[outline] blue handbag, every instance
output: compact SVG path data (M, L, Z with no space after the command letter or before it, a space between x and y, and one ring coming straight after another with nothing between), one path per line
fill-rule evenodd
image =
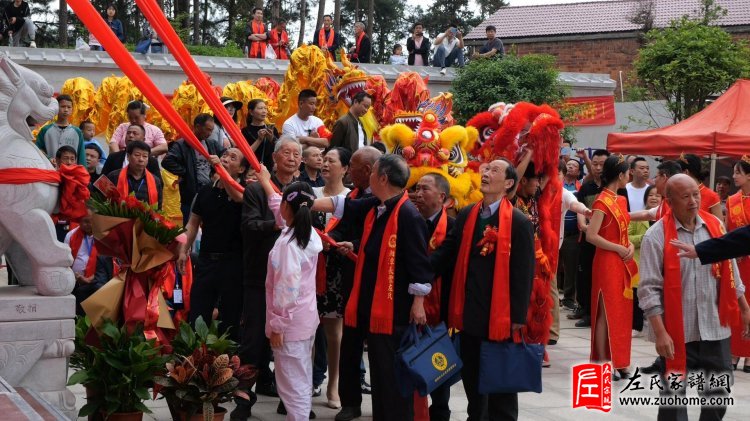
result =
M396 378L401 395L408 398L416 389L421 396L425 396L446 383L450 386L460 380L460 371L463 365L455 348L445 324L442 323L432 328L425 326L421 334L417 333L417 326L413 323L402 336L401 345L396 354Z
M478 392L483 395L494 393L542 392L542 361L544 353L544 346L540 344L526 344L525 342L517 343L510 341L497 342L491 341L483 341L480 348L480 359Z

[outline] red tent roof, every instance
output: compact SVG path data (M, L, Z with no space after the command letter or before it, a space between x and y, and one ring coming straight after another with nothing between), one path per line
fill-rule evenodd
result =
M674 125L662 128L633 133L609 133L607 140L607 147L610 151L624 153L663 156L675 156L684 152L705 155L716 154L722 156L740 156L750 153L750 80L739 80L713 103L700 112Z

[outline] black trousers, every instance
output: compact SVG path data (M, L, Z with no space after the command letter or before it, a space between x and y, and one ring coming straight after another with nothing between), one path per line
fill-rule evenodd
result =
M564 300L568 301L572 301L576 299L576 284L578 263L579 251L579 246L578 241L579 233L564 236L562 245L559 253L560 261L558 273L562 272L563 276L562 288L563 292Z
M260 286L249 286L245 285L243 289L243 310L240 325L240 338L239 355L242 362L252 364L259 370L257 385L266 385L273 382L273 375L269 366L272 354L269 341L265 334L265 321L266 315L265 288Z
M218 300L219 319L220 323L219 328L221 333L229 331L230 338L236 342L240 342L240 321L242 313L243 303L242 287L243 283L243 263L241 254L230 254L220 257L213 254L214 258L201 254L195 262L193 284L191 289L189 322L193 326L198 317L202 317L206 324L210 324L212 317L213 310L216 306Z
M461 332L460 342L461 358L463 362L462 377L464 387L468 400L468 421L502 421L518 419L518 398L517 393L480 395L478 389L480 368L480 349L483 338Z
M639 301L637 293L637 288L633 288L633 308L632 325L632 329L638 331L642 331L644 326L644 314L642 310L639 305Z
M401 337L407 327L394 327L393 335L372 334L361 328L351 328L345 326L343 332L339 372L339 393L343 407L360 407L362 400L360 384L360 362L362 357L364 340L368 342L368 357L370 365L370 380L372 393L373 421L412 420L414 416L413 397L403 398L396 387L395 366L395 355L400 343Z
M724 389L710 388L709 380L712 372L716 375L729 374L730 378L730 384L733 383L731 360L730 338L717 341L694 341L686 344L687 372L703 372L706 382L704 392L698 391L699 396L719 396L727 394ZM657 421L688 421L687 407L683 406L674 406L670 407L659 406ZM727 410L726 406L701 406L700 421L722 420ZM660 396L672 396L676 394L667 386L660 392ZM670 384L662 372L661 379L662 386ZM684 397L687 389L683 388L675 395ZM665 359L661 356L662 368L665 367ZM687 379L682 383L687 386Z
M327 341L322 322L318 327L316 331L314 342L313 376L313 387L320 386L326 378L327 366Z
M364 351L364 342L366 338L365 332L355 328L343 326L339 365L339 393L342 407L361 407L362 400L360 364L361 364Z
M444 384L430 393L431 403L429 409L429 413L430 421L449 421L451 412L449 407L450 391L450 386Z
M578 303L582 308L587 318L591 313L591 300L592 278L592 269L594 256L596 249L593 245L589 243L583 237L579 245L579 255L577 268L576 287L576 298Z

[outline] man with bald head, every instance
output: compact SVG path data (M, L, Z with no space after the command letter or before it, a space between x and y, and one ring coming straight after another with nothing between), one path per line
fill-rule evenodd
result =
M701 266L688 259L680 259L677 247L669 241L676 239L685 244L697 244L722 235L723 227L718 218L700 209L700 191L697 183L687 175L678 174L669 178L665 187L666 199L670 210L646 232L642 240L640 259L640 282L638 290L639 303L650 323L649 339L655 342L657 351L662 361L662 385L670 385L667 379L672 373L703 373L707 381L712 375L731 374L730 325L743 321L746 335L750 319L750 308L744 296L744 288L734 260L725 260L713 266ZM658 420L687 420L687 411L685 406L659 406ZM700 419L722 419L726 411L726 406L702 406ZM705 392L698 390L700 395L716 395L725 390L706 387ZM682 387L676 391L679 396L685 396L686 378L682 378ZM667 386L659 394L669 396L676 392Z
M342 408L345 412L336 418L340 420L352 419L361 405L363 392L370 393L370 386L365 380L365 372L363 360L363 351L361 344L357 342L358 335L354 334L354 330L345 327L343 330L339 366L339 392ZM366 146L354 152L351 158L349 168L349 177L354 186L347 197L351 199L364 199L371 198L370 178L373 167L382 153L372 146ZM328 235L338 242L351 243L354 249L358 250L364 226L355 222L351 215L344 214L343 218ZM342 273L342 292L344 303L348 300L353 284L355 267L353 262L345 261Z
M507 199L506 195L515 188L518 177L515 168L508 160L494 160L482 168L481 189L484 196L482 202L466 207L458 214L454 226L438 249L429 256L435 273L442 273L455 262L447 314L449 326L460 331L461 354L463 363L462 378L468 401L468 420L480 420L489 415L489 420L518 418L518 393L499 393L484 395L479 394L480 352L481 343L487 340L498 341L510 339L512 333L525 325L534 272L535 258L534 236L532 222ZM487 232L497 232L496 240L488 239ZM493 289L508 289L500 294L493 294Z

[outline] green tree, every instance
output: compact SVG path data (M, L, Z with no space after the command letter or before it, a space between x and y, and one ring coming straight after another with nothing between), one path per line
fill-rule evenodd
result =
M457 25L465 35L470 31L471 27L475 26L480 23L480 19L474 15L473 11L469 6L469 0L435 0L433 4L427 8L426 13L419 18L424 24L424 28L433 38L438 34L445 32L448 27L452 24Z
M478 18L482 21L488 18L502 7L506 7L510 4L505 0L477 0L476 2L479 7L479 14Z
M547 103L553 105L559 103L566 97L567 88L558 78L559 72L555 66L555 57L548 55L527 54L523 56L507 55L501 60L473 60L466 66L458 71L457 77L452 81L452 90L454 95L453 112L459 124L463 124L474 115L487 110L490 105L499 102L513 103L523 101L539 104Z
M706 105L706 100L712 95L722 92L739 78L747 75L750 70L750 53L745 42L739 41L735 42L728 33L719 27L707 26L703 19L693 20L686 16L672 23L668 28L650 31L647 35L647 45L640 49L639 54L634 66L638 78L658 97L665 99L676 123L702 110Z

